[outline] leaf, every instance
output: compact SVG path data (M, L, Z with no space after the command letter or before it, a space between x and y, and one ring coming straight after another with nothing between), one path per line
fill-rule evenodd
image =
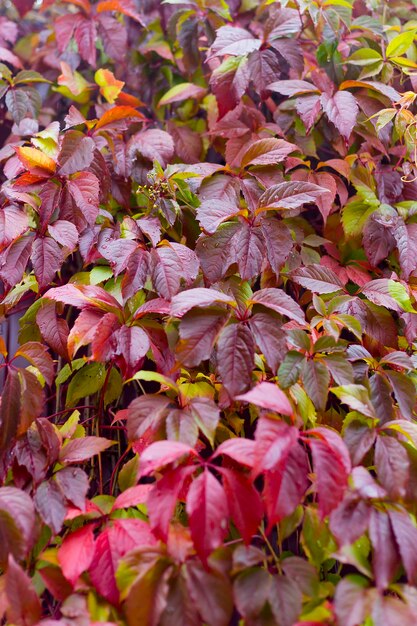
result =
M174 86L165 93L158 103L158 107L182 101L190 98L200 100L206 93L206 89L197 85L190 83L184 82L186 83L181 83Z
M4 589L8 604L7 609L7 614L8 622L17 626L33 626L39 622L42 613L41 604L32 582L26 572L19 566L10 554L6 572Z
M52 224L49 224L48 231L51 236L56 241L63 246L69 249L71 252L75 250L78 242L79 236L78 232L74 224L66 220L58 220Z
M69 130L64 135L60 151L58 156L59 170L59 175L70 175L86 169L91 165L95 146L92 138L85 136L82 132L74 130Z
M325 364L317 360L312 360L308 359L304 361L301 370L301 377L306 392L313 402L317 410L321 411L325 411L328 393L328 388L330 381L330 375Z
M263 517L263 506L261 498L258 492L249 478L243 473L224 468L221 468L221 473L223 486L226 497L230 515L234 523L246 544L249 545L253 537L257 532Z
M315 293L321 294L334 293L344 288L344 285L334 271L329 268L316 264L306 266L292 272L291 277L295 282Z
M385 53L388 58L393 57L397 57L402 55L406 53L413 43L416 36L415 30L410 30L399 34L390 40L386 49Z
M114 104L125 84L124 82L116 79L113 73L109 69L101 68L96 71L94 76L95 82L99 85L101 94L106 100L109 104Z
M402 284L391 279L382 278L373 280L365 284L362 288L362 292L369 300L375 304L390 308L398 312L403 311L415 312L412 306L406 289Z
M374 408L370 401L368 391L364 386L356 384L350 384L337 387L333 387L330 391L336 395L342 402L348 405L351 410L357 411L369 417L374 418L376 417Z
M132 0L123 0L123 2L120 0L101 0L97 5L97 12L101 13L105 11L116 11L121 13L144 25L143 20L140 14L135 10L135 6Z
M58 560L65 578L74 586L81 574L89 569L93 559L95 550L94 533L94 525L88 524L66 535L58 551Z
M51 283L56 273L61 267L64 255L61 249L54 239L50 237L40 237L35 239L32 248L31 259L36 277L40 288L42 289Z
M82 309L82 310L88 307L106 312L118 312L120 308L118 301L112 295L108 293L101 287L88 285L77 285L69 283L60 287L54 288L45 293L44 297Z
M277 163L283 161L291 152L298 151L298 147L295 145L280 139L268 138L266 139L261 139L252 144L242 157L241 166L242 169L249 165L268 165Z
M49 177L50 175L55 173L56 167L55 161L38 149L30 147L17 147L15 149L18 159L22 164L30 173L44 177Z
M250 383L254 364L254 345L252 336L248 327L243 324L239 323L226 326L220 333L217 344L217 358L218 370L224 386L230 395L234 397L246 390Z
M229 514L227 500L224 489L207 468L193 481L187 495L186 508L192 537L195 548L202 561L206 563L209 555L222 544L228 532L228 520Z
M200 288L196 288L192 289L189 289L178 294L173 297L171 303L171 314L175 317L181 317L194 307L199 306L203 307L212 305L213 304L227 304L234 305L235 303L234 299L226 294L214 289Z
M304 204L313 203L323 194L329 194L328 190L312 183L293 181L291 182L284 182L274 185L262 194L259 200L259 207L258 211L262 211L270 209L296 209L301 208Z
M367 580L357 575L349 575L342 579L338 584L336 588L335 599L335 612L338 620L341 626L354 626L363 622L367 608Z
M113 128L119 122L125 120L132 120L132 122L137 119L141 120L144 118L143 114L138 111L130 106L115 106L110 109L104 112L103 114L99 119L95 126L96 131L103 129Z
M65 464L82 462L88 460L93 456L102 452L116 443L103 437L89 436L85 437L71 440L63 446L60 452L59 459L61 464Z
M250 32L242 28L230 26L222 26L217 31L215 40L210 49L210 57L222 56L227 55L238 56L250 53L260 48L261 44L260 40L253 37Z
M197 218L202 229L204 229L207 233L211 234L215 233L221 223L239 214L241 209L228 200L216 200L208 199L203 201L197 209Z
M268 90L290 97L301 94L318 92L319 91L314 84L308 82L303 80L280 80L272 83L268 85Z
M267 217L262 220L261 226L261 230L263 234L266 247L267 257L273 271L278 275L284 264L290 255L294 245L294 241L291 235L289 228L281 221L272 217Z
M239 437L229 439L220 444L216 449L213 455L214 458L221 455L225 455L240 464L249 467L253 467L254 462L255 442L251 440Z
M35 539L35 513L32 500L28 494L22 490L15 487L0 487L0 534L2 538L0 545L0 566L5 570L9 554L13 555L15 559L21 560L27 555L33 544Z
M12 205L3 208L0 213L0 249L7 246L24 233L28 229L29 223L28 216L23 211Z
M404 498L410 475L410 465L406 450L394 437L380 436L376 439L375 454L375 465L379 481L387 491L392 498Z
M258 475L262 472L284 468L285 462L292 448L297 445L299 432L295 427L288 426L285 422L271 419L265 417L261 417L257 424L255 439L256 440L254 466L253 468L254 476Z
M367 88L380 93L386 97L393 102L397 102L401 97L399 93L391 86L377 81L366 81L352 80L348 80L343 82L339 85L339 90L343 90L351 88Z
M171 401L167 396L159 395L144 394L138 398L134 399L130 404L128 408L127 419L127 432L129 441L133 441L137 440L141 437L149 430L156 433L167 413Z
M151 161L157 160L164 168L174 154L174 143L171 137L167 132L157 129L149 129L135 134L130 140L127 147L127 153L132 162L138 153L145 158Z
M324 111L329 119L345 139L348 140L355 125L359 109L355 97L347 91L339 91L330 97L325 93L321 95L321 101Z
M407 576L409 583L414 584L417 576L417 553L416 548L417 532L417 528L409 515L406 511L397 511L391 510L389 514L391 525L399 550Z
M139 472L140 476L150 475L157 470L173 463L178 464L183 461L189 459L190 456L196 456L195 450L188 445L181 442L171 441L159 441L152 444L145 449L141 456L140 461Z
M170 522L173 516L176 504L185 482L190 476L194 468L190 467L181 467L169 470L154 484L147 500L147 505L150 524L153 533L164 541L168 540Z
M266 288L256 292L248 302L253 305L258 304L270 309L295 321L304 326L305 322L304 314L300 306L288 295L282 289Z
M67 508L64 495L56 482L49 480L51 481L44 481L37 487L34 498L34 504L43 521L49 526L54 534L58 534L61 530L67 512Z
M279 388L279 387L271 383L262 382L243 395L236 396L235 399L238 400L252 403L263 408L268 409L281 414L289 416L293 414L293 409L287 397Z
M98 392L103 386L105 378L105 371L104 366L100 363L89 363L76 373L74 377L72 378L68 387L66 399L66 406L70 407L76 404L77 401L89 395L92 395Z
M322 519L331 513L331 511L337 507L342 500L347 488L348 478L351 468L349 453L343 441L337 433L327 428L321 427L308 431L309 433L317 436L308 440L311 449L313 460L313 465L316 475L320 514Z
M391 582L397 569L399 560L398 549L395 542L395 538L387 512L373 509L371 515L369 530L369 535L373 549L373 555L372 564L375 581L379 590L384 590Z
M91 579L97 591L113 605L118 605L120 593L116 584L116 572L120 561L125 554L136 548L144 546L151 546L155 544L155 539L150 531L149 524L140 519L114 519L98 536L95 543L94 555L88 570Z

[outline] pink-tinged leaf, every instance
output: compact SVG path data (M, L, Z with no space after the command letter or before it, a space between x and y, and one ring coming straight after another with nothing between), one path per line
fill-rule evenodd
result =
M249 165L271 165L282 161L292 152L300 150L297 146L281 139L271 138L261 139L252 144L242 157L241 168L243 168Z
M4 582L4 589L7 605L7 619L8 623L18 626L32 626L37 625L42 615L41 603L33 585L32 581L28 575L18 564L10 554Z
M367 592L367 582L363 579L353 579L346 577L341 580L336 587L335 600L335 612L340 626L356 626L363 623L366 615L368 603Z
M197 455L194 449L188 445L181 442L171 441L159 441L152 444L145 449L140 458L139 472L141 476L146 476L166 466L174 463L178 465L186 460L191 461L190 457L196 457Z
M157 160L164 168L172 157L174 153L174 143L172 137L165 131L157 129L149 129L135 134L129 141L127 149L129 159L133 162L138 153L143 157L151 161Z
M287 396L280 390L278 386L272 383L262 382L246 393L235 397L236 400L238 400L251 403L266 409L271 410L284 415L293 415L293 410Z
M83 309L90 307L107 312L120 311L120 305L116 299L100 287L88 285L77 285L69 283L60 287L54 288L45 293L45 297L47 298Z
M43 521L51 528L53 534L57 534L61 531L67 511L67 507L65 503L65 497L59 486L55 481L49 480L41 483L37 488L34 497L34 504Z
M279 366L283 360L287 352L287 337L285 332L281 327L281 320L277 313L272 312L262 311L254 314L250 319L249 324L256 343L266 360L273 373L276 374Z
M38 310L36 317L36 322L43 338L46 343L65 360L69 360L67 345L69 330L66 320L58 317L55 310L56 306L54 303L46 301L44 305Z
M236 260L230 257L230 247L232 239L239 228L240 224L232 222L220 225L215 234L210 237L203 235L198 239L196 246L196 252L199 258L204 275L210 283L214 283L222 278L231 264Z
M121 558L129 551L142 546L151 546L155 544L155 539L150 531L149 524L139 519L115 519L96 539L94 555L89 570L90 577L97 591L112 604L117 605L119 601L119 591L116 584L115 574Z
M270 419L262 416L258 421L255 436L255 455L253 471L255 476L263 472L276 469L279 465L283 465L290 452L292 447L297 445L299 434L298 429L285 423L286 422Z
M106 11L114 11L119 12L127 16L136 21L143 26L144 24L142 17L136 10L135 4L133 0L101 0L97 5L97 11L99 14Z
M112 510L134 507L140 504L145 504L153 487L152 485L137 485L127 489L120 494L116 499L113 505Z
M192 537L195 548L202 561L206 563L209 555L222 544L228 532L228 525L229 511L225 492L219 481L205 468L202 473L192 483L187 495L186 508Z
M313 465L316 475L317 489L319 497L319 503L320 513L323 518L339 505L345 493L347 486L348 478L351 468L351 464L348 451L343 441L337 433L327 428L322 427L318 427L307 432L317 436L307 440L312 452L313 460Z
M59 458L61 464L65 464L81 462L89 459L93 456L102 452L114 444L114 442L102 437L91 436L87 436L82 438L74 439L68 442L61 450Z
M398 251L400 264L403 278L408 281L411 273L415 271L417 267L417 259L415 253L417 242L417 224L405 224L403 220L398 219L397 225L391 231L387 231L389 236L392 233L396 242Z
M97 32L95 20L88 17L83 18L78 24L75 30L75 38L81 58L94 67L96 64L96 50Z
M195 310L185 314L180 323L179 330L180 340L176 346L176 355L180 363L188 367L195 367L202 361L210 358L213 350L214 344L220 332L227 320L227 312L223 311L219 308L212 308L214 309Z
M261 497L248 476L240 472L236 472L225 468L221 468L221 473L223 485L226 496L231 518L241 535L245 543L249 544L254 534L256 534L263 517L263 506Z
M216 38L210 49L209 56L208 58L227 55L238 56L249 54L249 53L259 49L262 43L260 39L255 39L248 30L242 28L231 26L221 26L216 33Z
M170 299L179 291L182 277L188 285L194 280L198 272L199 266L198 258L193 251L180 244L173 244L161 246L151 251L151 278L156 291L165 299Z
M135 313L135 319L139 319L143 316L149 314L155 313L163 315L169 315L171 311L171 302L167 301L162 298L155 298L146 302L137 309Z
M221 455L225 455L238 463L247 467L253 467L255 459L255 443L253 440L237 437L225 441L218 446L213 455L213 459Z
M253 338L248 326L241 323L227 325L221 332L217 344L217 362L218 370L224 386L229 394L233 397L245 391L250 384L254 362L255 355Z
M64 257L63 252L56 241L50 237L42 237L37 239L33 242L31 258L36 278L41 289L45 287L52 282L56 273L61 267Z
M32 247L33 238L33 234L26 234L14 241L4 252L2 256L2 262L0 266L0 277L6 285L13 286L19 283L22 278L28 262Z
M278 523L287 517L293 514L297 506L303 501L306 491L310 484L308 476L310 471L307 454L303 448L298 444L291 447L289 454L284 457L274 470L264 472L264 484L263 497L267 514L268 522L268 532Z
M293 626L300 614L302 609L302 595L295 581L283 576L279 575L273 578L269 597L269 601L274 618L283 626Z
M330 516L330 528L332 532L341 546L348 544L352 544L364 534L368 527L371 511L369 504L365 501L359 500L355 497L346 496L335 510L333 510Z
M60 244L68 248L71 252L74 251L78 242L79 235L75 225L68 221L64 220L58 220L52 224L48 225L48 231L51 236Z
M333 293L344 288L344 285L334 271L329 268L316 264L312 264L294 271L291 275L293 281L314 293L322 294Z
M248 58L246 55L241 57L229 57L218 67L213 70L210 80L210 85L215 96L216 96L220 117L222 117L238 105L249 84L250 76Z
M51 386L53 382L55 373L54 362L47 349L44 345L39 342L33 341L22 344L16 352L14 356L22 356L40 371L47 384Z
M250 77L256 88L260 93L262 98L265 99L269 96L268 86L276 77L281 71L281 62L279 56L271 49L261 49L253 52L248 59L248 68L250 73Z
M278 275L282 267L289 256L294 245L294 241L291 235L289 228L281 221L273 217L263 218L261 228L264 238L268 260L274 272Z
M417 528L415 524L408 513L404 510L400 511L391 510L388 513L395 538L407 576L409 584L415 584L417 577Z
M112 240L99 246L99 251L102 256L109 261L116 277L128 267L131 258L138 248L136 241L127 239L118 239L116 240Z
M180 125L171 120L167 124L167 130L173 139L175 147L175 151L178 158L183 162L189 164L197 163L200 161L203 148L203 142L200 134L194 131L188 125Z
M302 80L280 80L272 83L268 86L268 90L290 97L297 95L309 93L320 92L315 85L306 81Z
M405 497L408 483L410 479L410 464L407 452L400 442L389 436L378 436L376 441L375 452L375 467L377 472L378 480L387 491L392 498L401 499Z
M22 490L14 487L0 487L0 534L2 538L0 545L0 566L5 569L9 553L13 555L17 560L23 559L32 547L36 537L35 522L35 512L32 500L28 494Z
M169 525L173 516L176 504L185 482L190 476L195 468L188 466L170 469L153 485L147 501L148 514L151 528L156 537L160 538L166 543L168 539Z
M323 109L330 121L334 124L336 128L346 140L348 140L355 125L359 109L356 99L350 92L344 91L338 91L332 96L328 96L325 92L321 96L321 101Z
M312 95L310 96L306 96L301 98L297 98L296 103L296 108L297 112L300 116L306 128L306 130L308 133L316 122L322 110L321 101L320 96L316 95Z
M362 292L371 302L380 306L392 309L395 311L400 312L405 309L409 305L407 293L405 287L400 283L391 279L382 278L370 281L362 287Z
M221 223L239 214L240 208L237 203L233 204L229 200L215 199L205 199L197 209L197 218L202 229L203 229L210 234L214 234Z
M187 83L181 83L173 87L160 99L158 103L158 107L163 106L188 99L190 98L195 99L201 99L206 93L206 89L195 84L185 82Z
M135 441L141 438L148 431L156 432L159 428L163 420L166 416L171 400L167 396L159 395L144 394L131 402L128 408L127 419L127 432L129 441Z
M95 337L98 325L103 318L103 313L98 310L94 310L84 309L77 318L68 336L67 342L68 352L71 358L73 358L78 349L83 346L91 343Z
M58 162L60 167L59 174L67 176L86 169L92 164L93 157L95 146L93 139L84 135L81 131L71 130L65 133L62 143L60 152L58 156Z
M70 502L81 510L84 511L86 507L86 497L89 487L89 482L87 474L79 468L68 467L62 469L55 473L54 477L62 492L65 496L66 500Z
M208 626L229 626L232 617L233 609L233 599L230 578L223 574L220 568L209 571L197 560L188 560L185 571L186 584L188 595L192 600L202 618L202 622Z
M11 205L0 210L0 249L7 246L20 236L28 229L29 223L29 219L25 212L19 209L18 207Z
M235 300L230 296L214 289L200 288L194 288L181 292L173 297L171 303L171 315L175 317L181 317L191 309L198 306L202 307L209 306L213 304L224 304L235 305Z
M373 571L376 584L379 590L385 590L393 579L399 564L399 557L398 550L388 513L377 509L373 509L371 515L369 527L369 535L373 549L372 562Z
M150 347L150 343L148 335L143 329L136 326L129 326L123 325L117 333L117 354L121 355L127 363L129 370L134 372L137 367L148 351Z
M259 226L252 226L246 222L241 224L231 242L231 249L230 254L231 258L237 261L240 275L243 280L250 280L260 274L264 257L264 247L265 249L264 237Z
M76 205L83 215L86 221L90 225L94 225L98 212L99 196L100 184L98 178L90 172L84 171L73 176L67 183L68 190Z
M288 295L282 289L268 288L257 291L248 302L251 304L258 304L263 306L289 318L305 326L305 318L304 313L300 306Z
M81 574L89 569L95 552L94 533L94 524L88 524L66 535L58 551L58 560L65 578L74 586Z
M259 203L260 210L275 209L300 209L304 204L313 203L323 194L329 194L328 190L312 183L304 182L292 181L290 182L284 182L274 185L264 192L260 198Z

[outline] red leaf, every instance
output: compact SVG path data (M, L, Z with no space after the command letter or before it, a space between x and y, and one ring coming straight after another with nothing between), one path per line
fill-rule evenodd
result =
M63 246L67 247L71 252L75 249L78 242L79 235L77 230L74 224L65 220L58 220L52 224L48 225L48 231L51 236L59 243Z
M137 153L151 161L157 160L164 168L174 154L174 143L172 138L167 132L157 129L149 129L135 134L129 141L127 149L129 158L133 161Z
M61 267L64 257L63 252L55 240L50 237L39 237L33 242L31 258L36 278L41 289L51 283L56 273Z
M255 458L255 442L251 440L240 437L236 437L225 441L218 446L213 454L213 458L224 455L245 466L253 467Z
M97 591L112 604L118 604L120 595L116 583L115 575L120 559L129 551L142 546L151 546L155 544L155 540L151 533L147 523L139 519L115 519L96 539L94 555L89 570L90 577Z
M187 495L186 508L192 537L195 549L202 560L205 564L212 551L221 546L228 532L228 523L229 511L225 491L218 481L208 470L204 470L192 483Z
M54 303L46 301L44 305L39 309L36 315L36 322L43 338L50 347L61 356L64 360L68 361L69 359L67 344L69 329L66 320L58 317L56 313L56 306Z
M249 544L253 536L257 531L263 517L263 505L259 494L248 476L240 472L236 472L225 468L221 468L221 473L223 485L231 517L246 544Z
M116 499L113 505L112 510L127 508L138 505L139 504L143 504L147 502L150 493L152 489L152 485L137 485L127 489L120 494Z
M283 463L290 452L292 447L296 445L299 435L298 429L285 423L285 422L262 417L258 419L255 437L256 442L255 451L255 461L253 470L256 477L261 472L275 469L282 463Z
M29 223L28 215L18 208L12 205L13 206L7 206L0 211L0 249L7 246L20 236L28 229Z
M177 317L181 317L191 309L198 306L203 307L215 304L223 304L235 305L235 300L230 296L214 289L198 288L193 289L189 289L178 294L173 297L171 303L171 315Z
M54 362L47 349L44 345L39 342L32 341L22 344L15 354L15 356L22 356L40 371L47 384L51 386L53 382L55 373Z
M372 544L373 550L372 566L375 579L378 589L383 590L391 583L399 564L399 556L394 534L391 525L389 517L387 512L373 509L371 515L369 530L369 536Z
M77 174L67 183L69 192L71 195L76 205L80 209L88 224L94 225L98 213L99 195L100 184L96 176L90 172L85 171Z
M61 566L65 578L74 586L81 574L90 568L95 551L94 532L94 524L87 524L87 525L67 535L64 539L61 546L58 551L58 560Z
M243 395L237 396L234 399L252 403L263 408L271 410L284 415L292 415L293 411L292 407L286 395L280 390L278 386L272 383L262 382Z
M185 482L194 470L194 467L180 467L167 471L162 478L158 480L152 488L147 501L150 523L152 530L156 536L166 542L168 538L169 524L172 518L174 512L175 506Z
M344 286L342 282L332 269L316 264L312 264L294 271L291 276L294 281L314 293L322 294L333 293L342 289Z
M187 445L181 442L171 441L160 441L152 444L141 454L139 470L141 476L149 475L157 470L173 463L179 464L191 456L195 458L196 454L194 449Z
M260 304L303 325L305 325L305 318L304 313L300 306L288 295L282 289L266 288L256 292L248 302L252 304Z
M14 487L0 487L0 532L2 539L0 546L0 566L4 569L7 563L8 553L12 554L16 559L21 560L28 553L32 546L36 537L35 526L35 513L32 500L27 493Z
M407 576L409 583L414 585L417 579L417 528L406 511L398 511L392 510L388 512L392 528L399 550Z
M259 206L261 210L274 209L296 209L300 208L305 204L315 202L317 198L324 194L329 194L328 190L312 183L292 181L279 183L271 187L263 193L259 200Z

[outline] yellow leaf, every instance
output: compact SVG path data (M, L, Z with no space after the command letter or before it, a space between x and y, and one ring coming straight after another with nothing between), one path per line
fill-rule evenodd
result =
M36 148L28 147L17 147L15 150L20 161L28 171L34 174L53 174L56 169L56 164L54 160Z
M122 81L117 80L112 72L106 69L102 69L97 70L95 74L95 79L96 83L100 86L100 92L103 96L110 104L114 104L123 87L125 83Z

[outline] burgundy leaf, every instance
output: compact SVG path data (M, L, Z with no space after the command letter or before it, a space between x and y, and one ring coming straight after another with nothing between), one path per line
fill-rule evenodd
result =
M246 325L240 323L227 325L221 332L217 344L217 356L218 370L224 386L230 395L234 397L240 393L244 392L250 384L254 362L254 345L252 336L249 329Z

